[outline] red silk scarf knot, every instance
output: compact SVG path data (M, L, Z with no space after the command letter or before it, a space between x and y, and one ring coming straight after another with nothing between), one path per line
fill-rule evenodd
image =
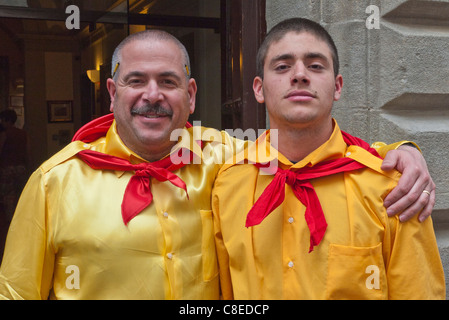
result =
M98 152L90 150L83 150L76 155L92 168L98 170L136 171L129 181L125 190L121 207L123 222L127 225L131 219L132 219L148 206L151 204L153 197L151 190L150 176L161 182L168 181L175 186L185 190L188 199L187 188L185 182L169 170L177 170L184 165L182 161L179 165L172 164L169 157L163 159L152 163L131 164L127 160Z
M310 232L310 240L309 253L312 252L314 247L318 245L321 241L327 228L327 223L318 197L313 186L310 182L310 179L327 176L338 173L356 170L366 166L350 158L339 158L328 161L319 163L312 167L304 167L295 171L278 168L273 179L265 189L247 214L246 227L254 226L259 224L274 210L285 200L285 184L290 185L294 194L305 207L305 219ZM377 151L369 146L366 142L356 137L354 137L342 131L342 136L347 145L356 145L361 147L378 157ZM262 170L268 165L257 164L256 162L255 166Z
M172 172L183 167L185 165L192 163L193 155L192 150L187 153L180 149L178 155L179 164L173 164L169 156L156 162L148 163L132 164L127 160L95 151L89 150L83 150L77 153L77 156L92 168L100 170L134 171L135 173L128 182L123 198L121 208L123 222L127 225L134 217L151 204L153 197L151 190L151 185L150 176L162 182L168 181L177 187L183 189L186 193L187 198L189 198L186 185L184 181ZM94 141L105 136L114 120L114 115L111 113L94 120L88 123L78 130L71 141L80 140L87 143ZM189 128L193 126L187 122L185 127ZM203 142L199 141L200 147L203 148Z

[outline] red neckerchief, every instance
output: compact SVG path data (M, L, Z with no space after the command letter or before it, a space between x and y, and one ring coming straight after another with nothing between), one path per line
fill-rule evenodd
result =
M323 237L327 227L327 223L317 195L312 185L309 180L338 173L356 170L366 166L350 158L339 158L317 164L312 167L305 167L294 171L277 168L274 178L254 204L247 216L246 223L246 227L257 225L284 201L285 195L285 183L290 185L295 195L306 208L305 217L310 233L310 243L309 252L313 251L313 247L319 244ZM356 137L354 137L342 131L342 135L346 144L360 146L374 155L380 157L375 149L371 148L366 142ZM262 170L268 165L253 164Z
M92 168L98 170L136 171L131 178L125 190L121 206L122 216L125 225L145 208L151 204L153 197L151 191L150 176L160 181L168 181L185 191L188 198L187 190L185 182L172 172L191 162L193 155L192 151L186 155L188 157L181 158L180 164L173 164L169 157L150 163L131 164L128 160L91 150L83 150L77 153L77 156ZM78 130L71 141L80 140L87 143L94 141L106 135L115 118L112 113L96 119L88 123ZM183 150L179 150L178 156L184 156ZM186 125L187 129L192 126L189 122Z
M84 142L89 143L98 139L106 135L107 132L112 124L114 120L114 115L115 114L111 113L93 120L81 127L75 134L72 141L75 141L79 140Z

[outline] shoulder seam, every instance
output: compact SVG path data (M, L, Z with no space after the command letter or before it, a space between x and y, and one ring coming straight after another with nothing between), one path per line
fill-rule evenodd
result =
M350 155L349 157L358 162L364 165L368 168L377 172L394 180L400 179L399 178L401 174L396 170L386 171L385 171L381 169L382 162L383 160L377 157L370 153L366 150L360 147L356 146L350 146L356 148L358 148L357 153L361 153L364 155L361 157L354 157Z
M66 161L76 155L79 151L91 148L91 145L80 141L74 141L69 144L64 148L46 161L40 166L40 170L45 174L46 173L56 166Z

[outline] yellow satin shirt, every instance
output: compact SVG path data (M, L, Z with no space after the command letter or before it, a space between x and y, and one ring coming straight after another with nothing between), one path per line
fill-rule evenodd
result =
M253 164L224 165L221 169L214 186L212 201L222 295L226 299L445 299L445 281L431 219L419 224L417 217L406 223L400 223L397 216L388 217L382 200L396 184L399 177L398 172L383 172L380 168L382 161L360 147L346 145L336 122L334 131L330 139L300 162L293 164L282 155L278 154L279 166L284 169L302 167L338 157L349 157L363 163L367 168L311 180L322 206L328 226L321 243L308 254L310 233L304 218L305 208L293 193L289 185L285 186L285 201L257 226L245 228L246 215L266 187L273 180L273 175L261 174ZM273 159L275 152L269 146L270 135L268 131L266 136L262 135L255 144L249 145L244 158L250 162L267 162ZM272 150L265 153L258 150Z
M211 190L221 164L217 157L243 149L244 143L231 138L225 132L209 129L202 136L204 143L203 151L190 139L182 139L178 145L193 151L201 160L174 171L186 184L190 201L186 197L185 191L167 182L160 182L151 177L152 204L131 220L127 226L123 223L120 209L124 191L133 172L94 170L74 155L81 150L90 149L127 159L134 164L144 161L126 147L117 134L114 122L105 137L89 144L78 141L72 143L47 161L33 173L23 192L9 231L2 265L0 271L0 297L14 299L219 299L218 269L215 250L211 206ZM222 142L213 142L213 136L223 137ZM193 129L189 128L189 135L195 139Z

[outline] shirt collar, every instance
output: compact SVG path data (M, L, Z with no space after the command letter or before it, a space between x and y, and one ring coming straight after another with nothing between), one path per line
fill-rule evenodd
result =
M248 152L244 157L251 163L267 163L276 159L279 163L278 165L285 169L291 168L296 169L308 166L312 166L323 161L343 157L346 152L347 146L343 139L341 131L336 121L333 119L333 126L334 128L331 137L324 143L300 161L296 163L293 163L287 159L284 155L277 151L271 144L271 137L274 133L268 130L261 135L253 144L248 147Z

